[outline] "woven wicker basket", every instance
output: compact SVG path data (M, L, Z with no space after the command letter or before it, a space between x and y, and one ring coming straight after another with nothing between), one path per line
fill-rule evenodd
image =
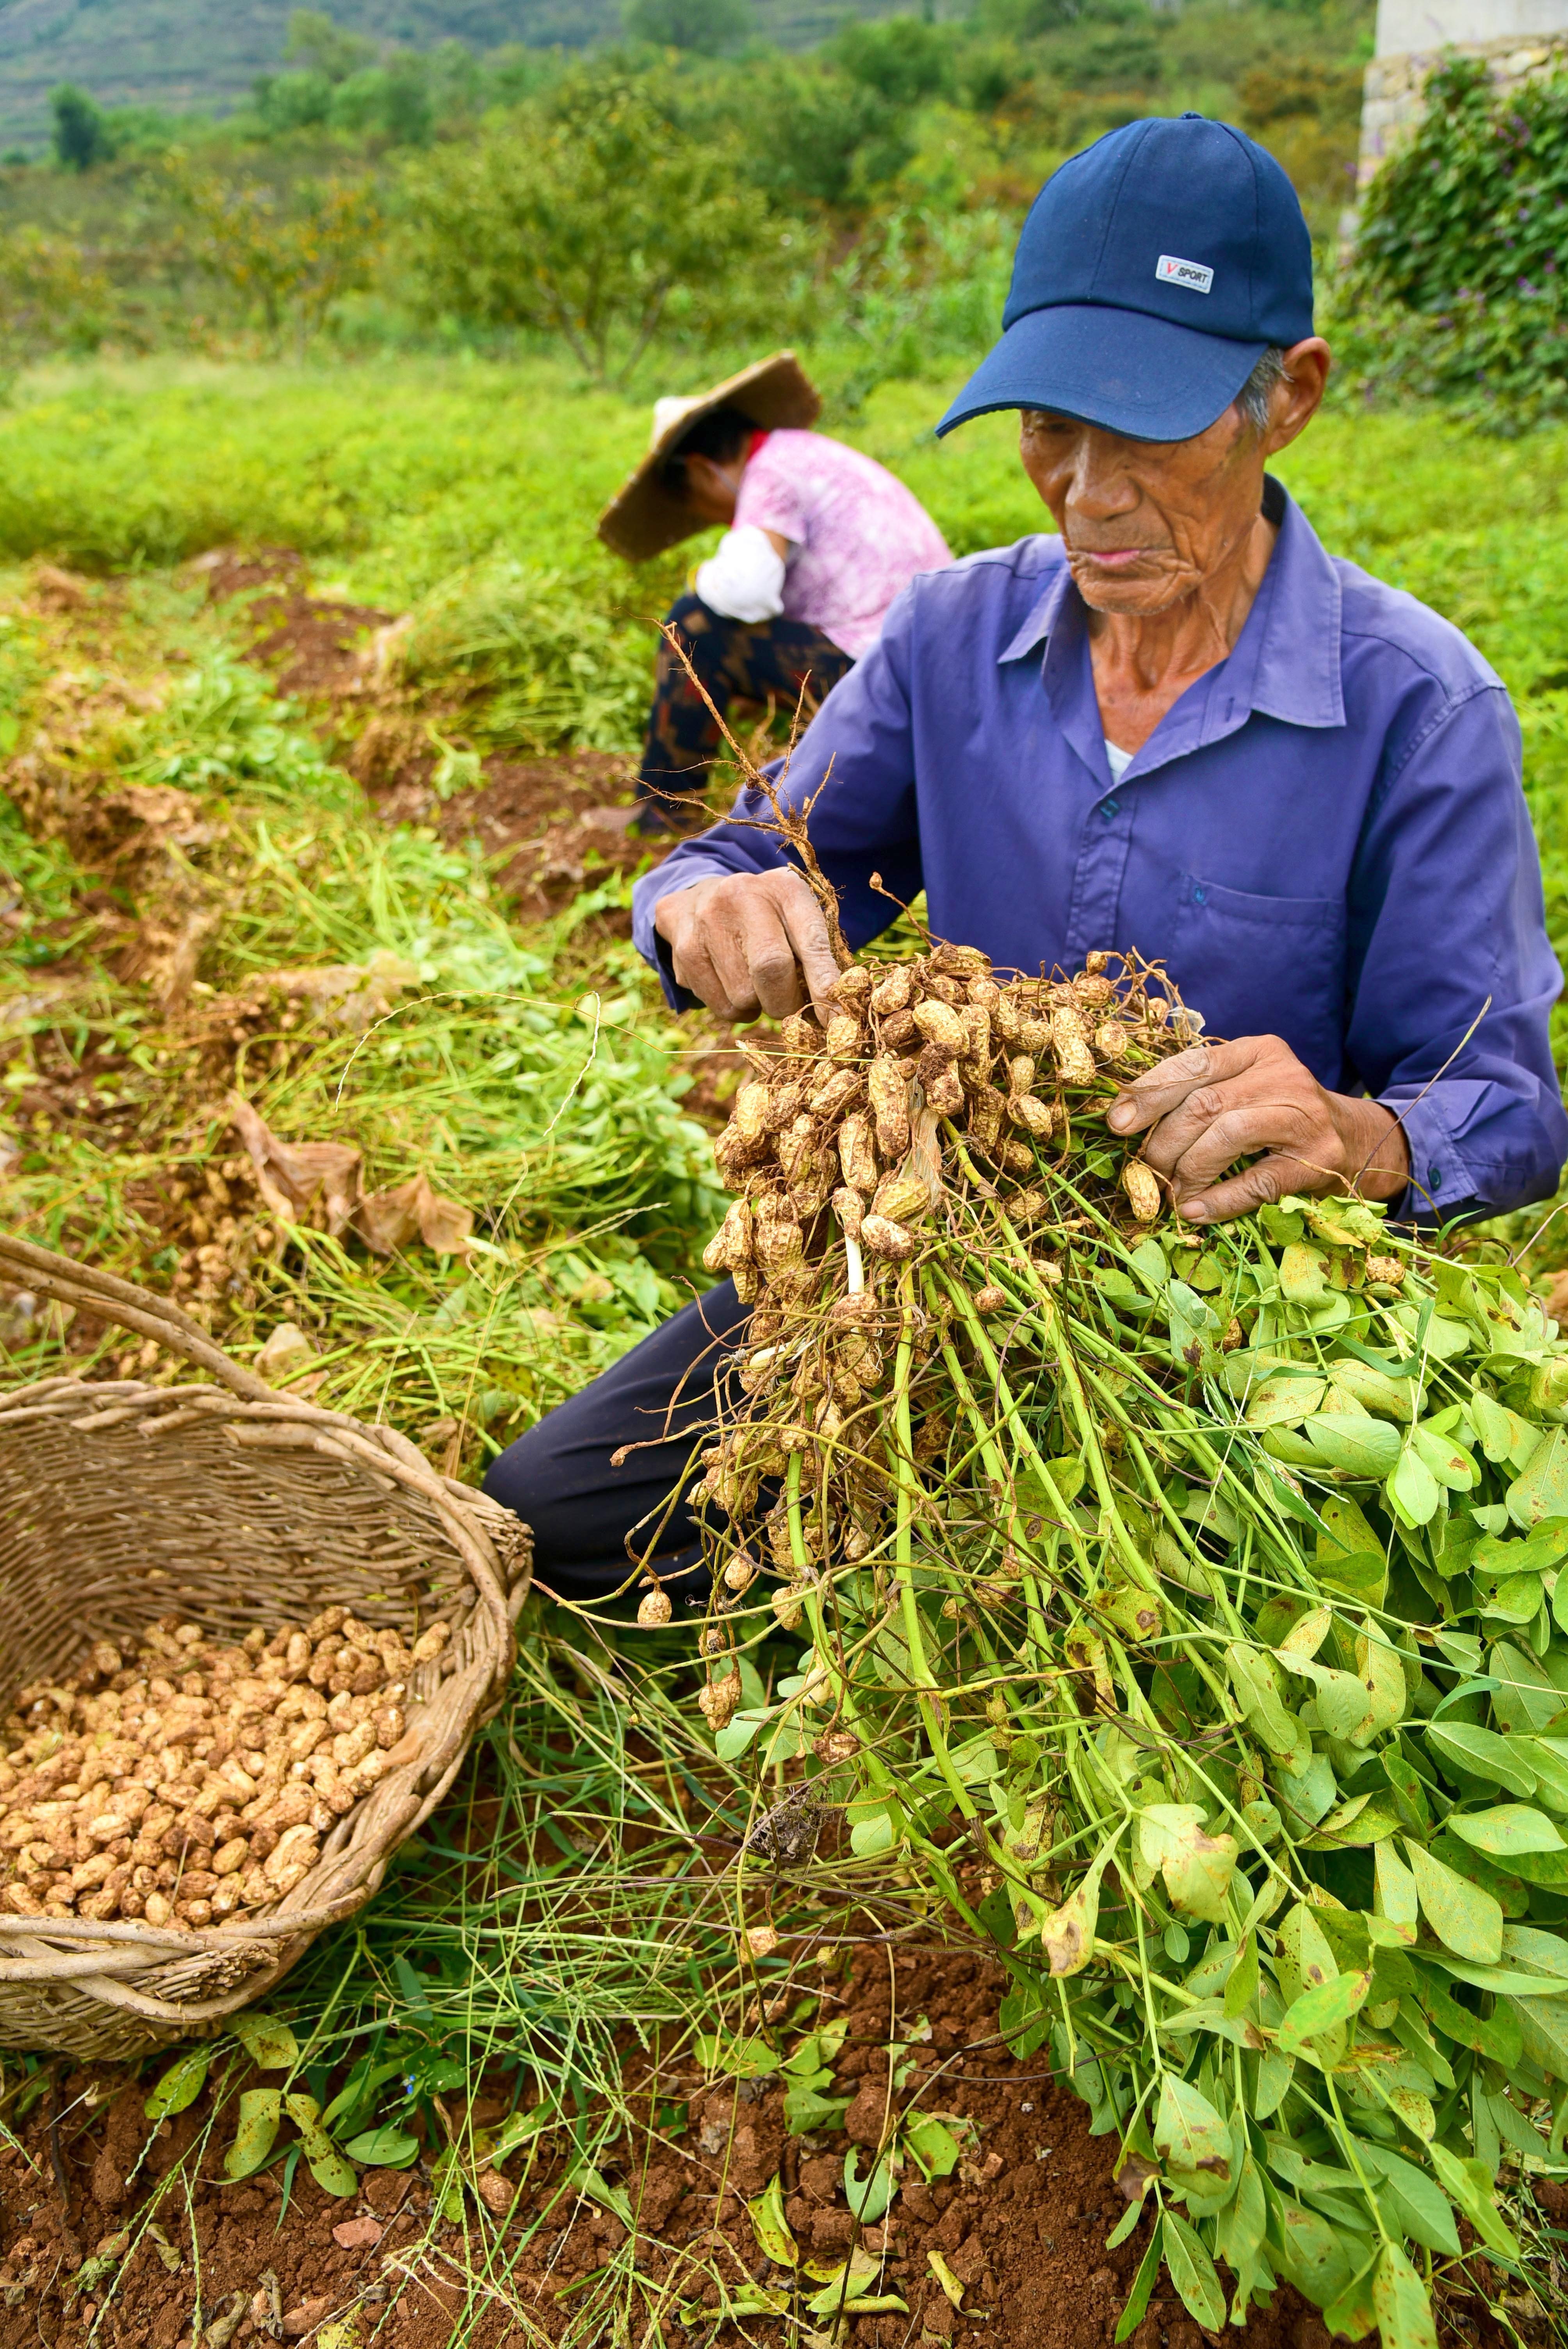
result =
M478 1728L499 1708L513 1665L513 1626L530 1581L529 1532L508 1512L438 1473L402 1435L277 1393L225 1355L196 1324L163 1299L18 1240L0 1236L0 1277L159 1342L222 1383L169 1386L57 1378L0 1394L0 1713L29 1680L67 1672L91 1638L137 1635L170 1612L232 1639L343 1603L366 1621L411 1635L438 1615L453 1624L452 1641L410 1681L408 1732L388 1773L328 1836L317 1866L286 1898L217 1930L170 1931L136 1921L0 1918L0 2047L119 2061L220 2030L226 2018L268 1992L325 1929L350 1915L378 1889L391 1855L442 1800Z

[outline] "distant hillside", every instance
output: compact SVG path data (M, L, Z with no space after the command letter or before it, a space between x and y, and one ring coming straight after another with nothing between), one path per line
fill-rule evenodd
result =
M47 92L62 81L78 84L106 105L151 105L177 112L201 107L222 111L247 92L254 77L281 65L293 0L0 0L0 146L39 147L47 133ZM508 44L583 46L619 29L620 0L328 0L329 14L347 29L421 49L454 36L479 51ZM845 14L881 14L894 0L756 0L758 30L787 47L801 46L824 36Z

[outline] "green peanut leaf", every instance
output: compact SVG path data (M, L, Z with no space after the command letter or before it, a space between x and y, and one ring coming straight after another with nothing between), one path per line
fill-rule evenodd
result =
M1240 1946L1226 1979L1223 1995L1223 2012L1228 2018L1239 2018L1246 2013L1259 1995L1260 1970L1255 1933L1249 1933Z
M1317 2212L1290 2199L1281 2198L1281 2269L1285 2277L1312 2304L1321 2309L1336 2302L1351 2282L1354 2271L1346 2237Z
M1568 1985L1568 1940L1537 1928L1505 1922L1503 1932L1503 1959L1539 1974L1561 1978Z
M1446 1822L1448 1830L1481 1851L1501 1858L1522 1853L1563 1849L1563 1837L1544 1813L1522 1804L1501 1805L1482 1812L1465 1814L1454 1812Z
M843 2187L851 2212L865 2225L876 2224L882 2218L897 2189L890 2154L875 2164L863 2179L859 2174L860 2147L851 2146L843 2160Z
M1492 1896L1438 1861L1423 1846L1406 1838L1405 1848L1415 1880L1421 1911L1439 1940L1458 1955L1483 1963L1496 1963L1501 1956L1503 1919L1501 1906Z
M1419 1978L1418 2004L1436 2028L1460 2046L1468 2046L1506 2070L1518 2063L1522 2052L1522 2033L1519 2013L1504 2001L1498 2001L1492 2016L1484 2018L1471 2009L1460 2005L1434 1971L1423 1971Z
M236 2135L224 2161L225 2175L234 2182L249 2177L261 2168L270 2158L281 2125L282 2101L280 2090L263 2088L241 2093Z
M1202 2175L1218 2180L1230 2177L1232 2150L1230 2128L1207 2098L1190 2082L1168 2072L1162 2080L1153 2134L1154 2151L1171 2171L1190 2176Z
M777 2172L762 2194L748 2202L747 2208L755 2239L765 2256L777 2265L797 2266L800 2254L785 2216L780 2177Z
M1546 1521L1526 1538L1501 1538L1488 1535L1477 1542L1470 1556L1473 1569L1500 1577L1525 1573L1542 1574L1559 1564L1568 1551L1568 1521Z
M1449 1762L1470 1775L1496 1781L1499 1785L1524 1796L1536 1791L1536 1774L1529 1759L1528 1746L1522 1748L1492 1731L1476 1725L1444 1722L1429 1724L1426 1740L1439 1760Z
M1496 1640L1489 1660L1489 1673L1495 1682L1491 1699L1494 1714L1506 1731L1529 1733L1546 1729L1564 1709L1564 1695L1548 1677L1538 1661L1510 1641Z
M1316 1411L1327 1388L1326 1378L1282 1376L1265 1379L1253 1390L1244 1415L1248 1424L1259 1428L1278 1425L1298 1425Z
M745 2079L768 2075L780 2068L780 2055L758 2036L732 2042L715 2033L698 2034L694 2046L699 2062L707 2072Z
M1511 2026L1517 2033L1520 2053L1540 2067L1548 2076L1568 2083L1568 2017L1560 2000L1536 2001L1510 1998L1498 2000L1491 2021L1492 2027Z
M1143 2319L1159 2273L1163 2251L1162 2228L1157 2227L1151 2232L1150 2240L1134 2279L1130 2293L1118 2323L1113 2338L1117 2349L1129 2339Z
M1334 2335L1354 2341L1366 2339L1377 2327L1377 2316L1371 2295L1376 2261L1369 2260L1335 2302L1325 2311L1325 2323Z
M1367 1479L1385 1476L1393 1469L1401 1454L1398 1429L1366 1414L1321 1412L1305 1423L1305 1432L1312 1447L1328 1465Z
M1449 2203L1428 2172L1377 2142L1358 2138L1356 2148L1363 2168L1371 2176L1381 2173L1381 2189L1394 2203L1406 2232L1427 2249L1458 2257L1460 2247Z
M299 2061L299 2047L292 2029L284 2023L264 2013L248 2010L234 2018L231 2028L258 2070L292 2069Z
M1424 1832L1430 1825L1430 1811L1427 1793L1418 1775L1403 1756L1391 1749L1387 1749L1378 1756L1380 1764L1393 1792L1396 1806L1403 1826L1416 1831Z
M1225 2323L1225 2299L1212 2259L1193 2228L1168 2209L1162 2218L1161 2239L1166 2263L1175 2288L1193 2320L1207 2330L1216 2331Z
M158 2122L186 2110L195 2100L205 2083L211 2064L211 2050L199 2047L182 2054L161 2075L144 2102L145 2116Z
M296 2092L284 2098L284 2108L299 2130L304 2156L314 2178L325 2192L340 2199L357 2194L359 2178L352 2164L337 2147L322 2126L320 2108L315 2097Z
M944 2123L934 2118L920 2118L903 2131L903 2141L927 2178L947 2177L956 2166L961 2157L961 2147L957 2139Z
M1536 1448L1524 1470L1509 1487L1505 1505L1513 1522L1528 1532L1546 1519L1568 1516L1568 1429L1558 1427Z
M399 2169L409 2168L418 2159L420 2148L418 2138L393 2127L387 2127L366 2132L350 2140L343 2148L350 2159L367 2168Z
M1480 2160L1461 2158L1435 2141L1429 2148L1429 2157L1440 2184L1469 2218L1488 2246L1503 2257L1517 2260L1520 2256L1519 2243L1496 2208L1492 2182Z
M1281 2052L1295 2054L1308 2053L1314 2041L1348 2021L1366 2002L1371 1984L1371 1970L1338 1975L1335 1980L1310 1987L1292 2002L1278 2029L1278 2044Z
M1421 1423L1413 1427L1410 1440L1421 1459L1439 1485L1453 1491L1467 1491L1476 1481L1476 1469L1466 1449L1451 1437L1438 1435L1429 1423Z
M1372 2285L1373 2305L1384 2349L1438 2349L1436 2331L1427 2291L1404 2251L1392 2243L1383 2244Z
M1225 1651L1226 1665L1239 1702L1257 1738L1272 1753L1281 1756L1296 1754L1308 1747L1308 1742L1295 1716L1288 1710L1277 1690L1267 1660L1253 1649L1237 1643Z
M1375 1896L1377 1913L1394 1928L1399 1939L1413 1943L1418 1921L1418 1900L1414 1877L1399 1859L1391 1843L1380 1842L1375 1849Z
M1426 1525L1438 1512L1441 1496L1439 1485L1423 1459L1411 1445L1402 1449L1384 1488L1393 1509L1407 1526L1417 1526Z
M1217 2219L1216 2251L1238 2279L1245 2275L1262 2249L1266 2230L1268 2213L1266 2196L1257 2164L1250 2148L1243 2153L1235 2196Z
M1321 1667L1315 1701L1320 1723L1327 1735L1348 1742L1357 1742L1363 1733L1371 1734L1374 1721L1372 1699L1367 1687L1355 1674Z
M1399 1652L1382 1636L1369 1618L1364 1618L1362 1630L1355 1640L1357 1673L1367 1694L1371 1724L1365 1735L1373 1735L1395 1726L1404 1717L1407 1697L1405 1669Z
M1495 1464L1507 1460L1514 1444L1513 1414L1483 1392L1476 1390L1466 1407L1487 1459Z

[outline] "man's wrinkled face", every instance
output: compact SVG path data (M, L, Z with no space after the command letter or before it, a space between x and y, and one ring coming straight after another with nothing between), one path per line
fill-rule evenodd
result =
M1182 442L1140 442L1049 411L1022 411L1019 450L1025 470L1061 531L1073 577L1087 605L1107 613L1151 617L1194 595L1250 532L1260 511L1268 441L1232 405L1206 432Z

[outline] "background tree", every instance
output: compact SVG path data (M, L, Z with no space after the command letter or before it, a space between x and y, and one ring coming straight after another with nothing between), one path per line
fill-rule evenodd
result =
M955 44L950 28L911 16L895 16L875 22L851 21L842 26L830 47L829 55L853 81L874 89L894 105L913 105L930 98L954 95Z
M112 157L115 143L101 110L87 93L71 85L61 85L51 93L54 150L60 165L80 172Z
M294 188L287 203L273 186L250 179L228 180L194 167L187 156L176 154L167 165L168 182L189 222L187 250L201 270L231 288L243 303L259 309L270 338L292 326L300 341L319 329L341 295L369 282L380 247L384 224L374 191L367 183L334 179Z
M624 28L634 40L704 56L717 56L738 45L752 29L753 13L748 0L628 0L624 11Z
M468 144L454 144L409 171L416 265L426 309L487 325L526 327L559 335L586 371L600 382L623 382L661 327L677 319L684 333L700 341L734 324L747 265L757 261L769 236L763 201L744 177L744 158L733 137L696 138L677 124L651 81L612 66L585 66L572 73L545 105L524 110Z
M378 49L376 42L338 26L326 13L296 7L291 14L284 52L285 61L322 73L329 82L338 83L375 63Z

